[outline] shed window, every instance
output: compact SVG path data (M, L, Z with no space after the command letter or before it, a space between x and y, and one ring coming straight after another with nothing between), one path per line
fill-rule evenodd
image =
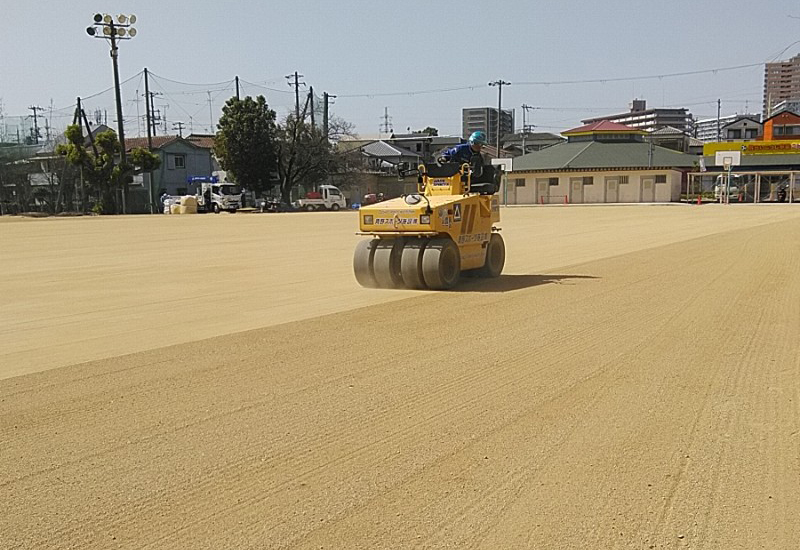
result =
M595 179L591 176L586 176L582 178L583 185L593 185L593 179Z
M629 182L629 176L625 175L621 176L619 176L619 184L628 184Z
M661 175L656 175L655 178L655 183L667 183L667 176L663 174Z
M549 186L558 186L559 184L559 178L555 177L551 177L553 178L548 178L548 182Z
M515 180L515 187L525 187L526 183L526 180L523 178L518 178L516 179Z

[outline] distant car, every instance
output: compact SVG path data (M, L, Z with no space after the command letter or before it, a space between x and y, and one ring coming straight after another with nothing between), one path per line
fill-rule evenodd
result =
M735 174L731 174L729 186L726 175L718 175L716 181L714 188L714 194L715 200L724 199L727 190L729 200L738 200L740 193L744 191L744 183L740 175Z

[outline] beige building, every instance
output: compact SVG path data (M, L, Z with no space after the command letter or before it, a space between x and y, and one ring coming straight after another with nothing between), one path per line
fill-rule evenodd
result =
M564 132L567 142L524 155L513 160L513 170L508 174L500 191L501 204L549 204L669 202L678 201L687 178L686 173L694 169L700 158L643 142L645 132L607 121L603 121Z
M769 63L765 64L763 111L764 119L773 116L777 104L785 101L800 100L800 53L789 60Z

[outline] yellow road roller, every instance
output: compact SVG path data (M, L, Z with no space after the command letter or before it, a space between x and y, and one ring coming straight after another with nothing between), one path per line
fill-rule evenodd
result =
M472 182L475 171L469 164L444 163L419 165L416 193L359 208L359 234L373 238L360 241L355 250L353 264L355 277L361 286L373 288L450 289L457 284L461 276L497 277L501 274L505 260L505 244L495 223L499 222L499 202L496 194L498 177L492 176L492 181L479 183L481 174Z

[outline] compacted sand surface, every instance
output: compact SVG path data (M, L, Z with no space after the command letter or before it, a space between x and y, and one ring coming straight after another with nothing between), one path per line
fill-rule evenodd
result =
M800 210L794 205L644 206L504 208L502 225L508 256L505 274L494 281L469 281L448 293L361 289L350 273L356 219L352 213L136 217L0 221L0 548L337 548L690 548L800 548Z

